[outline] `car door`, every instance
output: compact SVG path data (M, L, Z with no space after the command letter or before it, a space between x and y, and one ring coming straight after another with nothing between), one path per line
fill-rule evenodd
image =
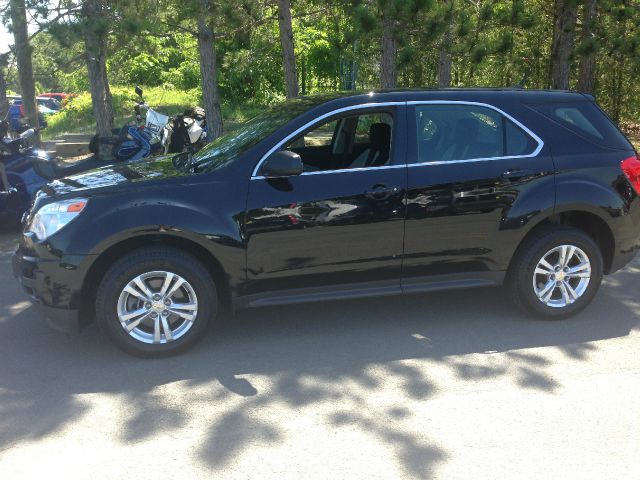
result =
M266 178L257 173L250 181L246 219L247 251L247 288L245 294L251 297L249 303L276 303L283 298L295 302L295 295L340 297L375 291L382 293L399 293L407 176L405 159L406 133L403 106L368 108L364 106L334 116L317 123L311 122L301 135L281 140L281 148L300 152L306 171L299 175L283 178ZM386 157L376 164L354 167L364 156L373 157L358 145L358 131L350 131L348 140L340 139L347 124L353 124L353 116L358 116L357 125L375 122L379 127L369 127L370 131L387 130L390 137ZM379 142L380 136L367 140L369 144ZM380 127L381 119L391 123L388 127ZM325 155L325 165L318 156L319 152ZM333 131L325 127L330 123L334 124Z
M457 282L460 286L500 283L520 236L519 230L540 211L552 210L555 197L553 162L541 139L519 121L493 106L468 102L418 102L409 107L408 187L403 286L404 291L420 290L431 284L441 282Z

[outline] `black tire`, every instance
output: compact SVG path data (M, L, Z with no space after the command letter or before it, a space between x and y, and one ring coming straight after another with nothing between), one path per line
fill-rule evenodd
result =
M562 319L575 314L582 310L592 301L598 290L602 280L603 272L603 266L602 253L599 247L591 237L579 229L568 227L558 226L541 228L524 241L517 251L511 263L505 284L508 293L512 301L520 308L526 312L548 320ZM534 290L534 272L538 263L546 253L562 245L569 245L576 246L585 253L591 265L591 276L583 294L572 303L565 306L549 306L539 299ZM562 292L558 291L555 295L560 296Z
M217 290L213 279L207 269L195 258L182 250L170 247L156 246L136 250L122 257L106 272L97 290L96 305L96 314L98 323L101 329L118 348L131 355L148 358L172 356L184 352L204 336L211 319L216 317L218 306ZM190 328L180 338L160 344L145 343L130 335L121 324L118 315L118 299L125 286L138 275L154 271L164 271L176 274L186 280L193 289L197 298L198 307L196 315Z

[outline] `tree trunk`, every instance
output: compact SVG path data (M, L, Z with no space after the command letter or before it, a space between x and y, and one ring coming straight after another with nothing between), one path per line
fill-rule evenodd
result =
M36 102L35 84L33 75L32 58L32 51L28 37L26 9L24 0L10 0L10 8L15 44L15 51L18 67L19 81L25 117L27 118L31 126L35 128L40 128L38 110ZM39 145L39 135L36 136L35 143Z
M591 50L580 59L578 85L578 90L587 93L593 93L595 89L596 55L596 52ZM584 6L583 25L582 35L584 40L590 39L594 36L595 24L597 16L597 0L587 0Z
M0 122L6 120L9 104L8 106L7 91L7 86L2 63L0 61Z
M304 56L302 56L301 61L301 73L302 91L302 95L306 95L307 88L306 71L306 60Z
M283 59L284 76L287 98L296 98L299 94L299 89L297 75L296 62L293 39L292 22L291 13L290 0L278 0L278 12L279 30Z
M577 13L577 6L575 0L556 0L555 5L555 18L551 54L550 77L550 87L556 89L569 89L570 60L574 42Z
M627 41L627 37L629 30L627 27L627 19L626 15L621 15L616 22L616 27L613 33L619 43L613 54L613 58L615 62L613 81L613 88L611 93L612 99L612 107L610 113L614 122L619 123L622 117L623 107L625 100L624 81L625 67L628 61L625 49ZM618 6L627 9L627 1L621 0Z
M82 7L85 24L84 35L86 62L94 115L96 122L96 133L102 140L111 137L114 119L112 100L106 69L107 43L107 21L105 11L105 6L101 0L85 0ZM113 160L112 147L109 143L99 142L98 156L104 160Z
M383 15L382 57L381 60L381 78L380 82L382 88L395 88L396 84L396 58L397 50L396 41L394 35L394 21L390 11L393 2L389 1Z
M450 47L452 42L453 36L451 25L443 35L439 56L438 67L438 87L442 88L451 87L451 79L452 57L450 51Z
M215 47L215 36L213 26L213 18L214 14L211 0L202 0L202 13L199 18L198 23L198 42L203 101L206 115L208 129L207 142L214 140L222 135L223 129L222 117L217 80L217 69Z

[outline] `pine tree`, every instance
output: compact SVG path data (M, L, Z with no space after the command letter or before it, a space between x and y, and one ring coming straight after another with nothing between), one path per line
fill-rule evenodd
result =
M292 27L291 9L290 0L278 0L278 19L281 45L282 49L283 65L285 83L287 98L297 97L299 92L293 34Z
M201 7L200 14L198 18L198 44L203 102L207 118L208 132L207 140L212 141L222 135L223 129L222 116L217 76L216 39L214 27L214 20L216 13L215 4L213 0L201 0Z
M0 54L0 121L5 120L8 112L9 104L7 97L7 84L5 74L5 70L7 66L7 62L8 54Z
M22 103L26 117L32 126L39 128L39 116L36 101L35 82L34 82L32 62L32 52L29 40L27 23L26 6L24 0L10 0L10 12L15 43L15 53L18 66L19 80L22 98ZM39 135L35 141L39 143Z
M100 0L85 0L82 5L82 11L86 61L94 115L96 122L96 133L103 141L99 142L99 149L98 154L101 159L109 160L113 158L112 149L108 143L103 140L112 136L114 118L111 92L109 85L106 66L108 21L106 4Z
M558 89L569 89L570 65L570 61L573 48L577 15L577 4L576 0L555 0L554 32L552 41L550 75L549 81L551 88Z
M580 56L577 90L588 93L593 93L595 89L596 55L599 45L595 35L595 31L597 19L597 14L598 0L585 0L583 7L582 18L581 42L577 49Z

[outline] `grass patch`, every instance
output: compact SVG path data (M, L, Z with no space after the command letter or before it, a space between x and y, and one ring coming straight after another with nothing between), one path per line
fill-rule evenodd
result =
M90 94L85 92L74 99L61 111L47 118L48 125L42 132L43 139L52 139L68 133L77 133L90 134L95 132L95 121ZM144 97L146 101L153 109L170 116L181 112L188 108L202 104L200 89L186 90L168 89L161 87L149 87L144 89ZM114 114L114 126L118 127L129 121L134 119L133 108L137 99L133 87L112 87L112 91ZM263 110L264 106L252 104L238 105L231 105L223 104L222 111L225 130L232 130L239 124L253 117Z

